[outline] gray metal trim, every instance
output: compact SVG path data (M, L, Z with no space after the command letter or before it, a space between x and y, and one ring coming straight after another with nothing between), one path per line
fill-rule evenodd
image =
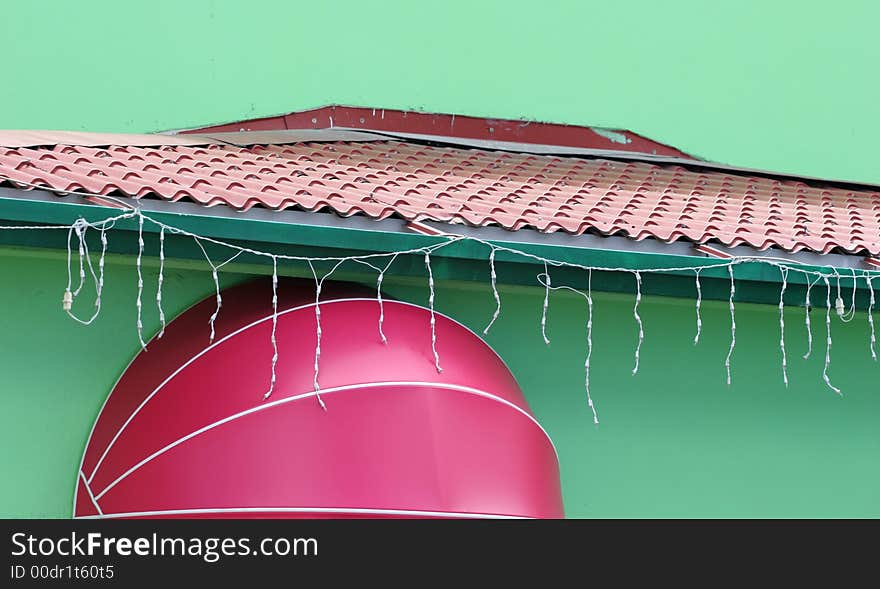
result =
M635 241L626 237L588 234L576 235L560 232L546 234L530 228L512 231L496 226L474 227L462 224L420 220L444 233L473 237L489 241L514 244L543 245L579 249L688 256L699 258L710 257L695 250L693 242L681 241L667 243L654 239ZM200 204L187 202L169 202L153 199L139 199L138 204L145 211L220 218L234 218L246 215L248 219L267 222L401 233L413 233L405 219L397 218L375 219L362 215L342 217L334 213L287 210L278 211L255 207L243 212L221 205L208 208ZM780 258L807 265L874 270L865 261L865 255L821 254L803 251L795 253L772 247L763 251L744 245L729 247L713 244L712 248L734 256ZM0 197L48 202L58 202L61 197L73 204L94 205L88 200L75 194L60 197L49 191L0 187Z
M778 178L795 181L804 181L835 185L843 185L872 190L880 189L880 184L875 184L843 179L832 179L766 170L728 165L699 159L665 156L640 152L581 148L573 147L461 138L375 130L369 129L360 129L360 131L376 134L384 139L395 138L405 141L409 140L428 141L453 146L539 155L584 157L646 162L646 163L689 166L709 170L736 173L736 174ZM348 129L343 127L334 127L333 130Z
M650 238L639 241L620 236L606 236L591 234L576 235L560 232L547 234L528 228L512 231L497 227L474 227L457 224L440 223L431 221L419 221L448 233L473 237L490 241L528 244L533 245L553 245L562 247L594 250L673 255L707 258L712 257L695 250L695 242L685 241L665 242ZM865 263L865 256L861 255L821 254L804 251L794 253L773 247L762 251L747 245L728 247L718 244L711 244L712 248L736 257L769 258L785 259L800 264L874 270L875 268Z
M378 130L364 128L332 127L323 129L226 132L182 135L186 137L203 138L209 141L220 141L241 146L264 144L282 144L308 141L321 142L344 141L357 141L362 142L395 140L432 142L450 146L516 153L557 156L600 158L629 161L640 161L653 164L690 166L708 170L777 178L794 181L803 181L873 190L880 189L880 184L875 184L843 179L832 179L753 168L733 166L699 159L664 156L643 152L595 149L489 140L485 140ZM178 136L178 131L167 131L159 134L172 137Z
M176 135L176 137L190 137L198 139L202 138L214 142L221 142L238 146L288 144L306 142L361 142L388 141L387 137L375 133L354 129L332 128L334 129L273 130L269 131L250 131Z

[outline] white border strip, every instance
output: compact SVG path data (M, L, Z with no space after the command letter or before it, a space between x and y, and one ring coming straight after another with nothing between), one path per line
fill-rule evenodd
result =
M435 388L466 393L486 398L498 402L515 410L526 417L539 428L549 442L558 461L558 455L555 445L547 432L532 415L517 405L507 400L481 390L460 385L424 382L400 381L366 383L329 388L288 397L253 407L209 424L182 437L161 448L134 465L109 484L99 493L95 497L95 501L99 500L115 486L131 474L151 461L177 446L203 433L248 415L291 402L314 397L319 394L324 395L340 392L386 387L408 387Z
M202 508L116 513L87 516L77 516L73 519L105 519L160 516L167 515L233 514L248 513L304 513L378 515L398 515L408 517L426 517L480 519L535 519L529 517L521 516L475 513L434 511L387 509L327 507L282 507L272 508L245 507L241 508Z
M81 456L79 467L79 471L84 474L83 470L86 454L96 427L114 391L129 369L139 356L139 354L135 354L126 365L125 369L121 372L105 397L103 402L94 419L87 438L86 443ZM78 491L79 485L76 484L73 495L72 515L75 516L78 497ZM178 317L194 308L207 299L202 299L195 302L181 311L177 316ZM150 338L150 342L155 338L155 334ZM88 479L86 479L86 486L88 487Z
M85 477L85 476L81 469L79 472L79 477L83 482L93 505L96 509L99 515L103 515L103 512L100 507L96 499L89 486L89 484Z
M246 325L218 340L205 348L180 366L153 390L130 415L120 427L103 452L87 480L91 482L109 452L125 429L149 401L166 385L176 376L199 358L225 341L263 322L273 318L272 314ZM315 303L300 305L277 313L279 317L285 314L310 307Z
M200 357L227 340L259 324L273 319L273 315L268 315L240 328L218 340L188 360L170 375L152 392L148 395L121 426L109 443L96 463L91 475L86 479L90 484L110 450L130 423L149 401L171 380ZM439 313L435 313L470 332L504 364L506 368L511 371L499 354L473 331L451 318ZM325 305L343 302L366 301L373 301L377 299L365 298L347 298L330 300L318 304ZM313 302L306 304L286 309L277 313L279 317L295 311L311 308L318 303ZM429 311L421 306L399 301L386 301L386 304L396 304L413 307L426 311ZM94 430L94 425L84 450L83 459L91 441L91 436ZM109 399L109 394L105 404Z

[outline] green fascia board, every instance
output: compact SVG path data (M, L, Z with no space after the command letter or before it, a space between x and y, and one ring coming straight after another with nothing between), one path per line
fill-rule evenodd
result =
M187 232L264 252L315 257L336 257L412 250L440 243L447 238L402 231L374 230L364 226L325 225L258 219L242 214L230 215L196 214L145 209L146 216ZM594 271L592 283L594 289L616 292L631 292L635 289L633 271L643 271L643 293L648 294L693 297L696 293L694 271L661 270L668 268L711 266L723 261L713 258L646 252L591 249L566 245L494 241L493 244L556 261L625 271ZM121 214L123 209L79 202L76 197L54 197L50 199L33 199L0 195L0 217L3 225L69 225L79 218L94 222ZM488 280L488 245L465 238L431 253L432 267L436 279L468 281ZM779 269L763 262L743 262L734 267L737 289L736 300L765 303L778 302L782 277ZM537 285L537 275L544 270L542 261L507 252L497 252L496 259L499 283ZM66 250L67 231L1 231L0 244ZM730 296L728 268L706 268L700 272L704 298L724 300ZM204 257L190 238L166 233L166 256L170 259L196 259ZM115 224L114 233L121 229L129 233L126 240L113 239L110 252L132 255L138 251L134 233L138 228L137 219L124 219ZM587 273L581 268L551 268L552 282L585 289ZM420 256L401 256L391 273L400 276L424 277L424 259ZM803 304L806 276L797 272L790 272L785 299L788 304ZM270 274L271 261L268 257L248 256L249 273ZM143 228L148 250L155 251L159 227L147 221ZM867 281L859 279L858 307L867 306ZM823 305L824 284L819 283L812 294L815 299L812 304ZM852 270L841 268L840 273L851 294ZM337 275L355 277L368 275L363 271L344 270ZM222 259L235 252L214 247L212 253ZM241 271L243 262L229 265L228 271ZM304 275L303 268L285 271L286 274ZM803 266L807 269L828 271L827 267Z

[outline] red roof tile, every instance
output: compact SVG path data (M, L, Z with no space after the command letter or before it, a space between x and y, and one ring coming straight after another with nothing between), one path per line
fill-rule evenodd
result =
M0 148L0 175L17 181L43 185L54 191L78 191L192 201L208 206L225 205L244 211L256 205L274 209L331 210L343 216L361 214L380 219L394 215L408 219L499 226L512 230L528 227L547 232L621 234L637 239L716 241L728 246L745 244L761 249L776 246L788 251L808 250L827 253L836 248L854 253L880 254L880 190L851 189L716 170L687 169L679 165L523 154L415 144L395 141L308 143L243 147L225 145L141 147L133 146L90 147L66 145L38 148Z

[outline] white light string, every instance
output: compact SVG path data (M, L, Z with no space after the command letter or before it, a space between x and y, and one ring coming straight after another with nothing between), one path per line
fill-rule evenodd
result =
M643 323L638 311L642 296L641 289L641 276L639 272L634 272L636 283L636 296L633 310L633 314L638 326L638 340L634 355L635 359L635 363L632 372L633 376L638 373L640 358L640 353L644 337Z
M387 338L384 332L384 302L382 296L382 283L385 275L397 258L396 252L384 267L377 266L368 261L356 258L351 260L371 268L378 273L376 290L377 292L377 300L379 311L378 330L382 343L387 345Z
M165 229L160 227L159 242L159 268L157 282L157 290L156 301L160 324L160 330L156 337L160 339L164 336L166 325L166 320L162 303L162 294L164 278L165 250Z
M436 370L438 373L442 373L442 370L436 345L436 321L434 305L435 297L433 274L430 261L430 252L425 252L424 259L428 277L429 293L430 326L431 330L431 344Z
M321 390L319 382L319 368L321 352L322 331L321 322L320 298L324 280L333 274L342 264L344 260L340 260L331 269L319 279L317 272L312 261L308 262L316 286L315 299L316 339L316 344L314 360L313 386L316 399L320 407L326 412L327 408L321 396Z
M590 373L592 349L593 306L592 293L592 270L588 268L587 287L587 293L566 285L551 286L549 276L547 273L538 274L537 281L545 287L545 292L563 290L571 292L584 298L587 303L587 315L586 332L587 346L584 366L585 376L585 389L588 405L592 412L594 424L598 426L598 413L591 395L590 384Z
M72 279L70 265L71 251L70 243L72 234L76 234L78 241L79 263L79 284L76 289L72 292L73 299L80 293L85 281L84 259L85 249L84 234L87 227L82 223L74 223L68 235L68 283L67 290L70 291L72 287Z
M732 264L727 267L730 278L730 286L729 305L731 324L731 340L729 349L725 360L726 378L727 385L731 386L731 359L736 343L736 333L735 310L734 302L735 290L735 284Z
M137 297L136 301L137 313L137 333L142 349L146 350L146 344L143 337L142 308L143 279L142 270L142 259L144 250L143 229L144 216L138 214L138 252L136 260L137 276Z
M842 395L841 390L832 384L828 375L828 369L830 365L830 356L832 344L831 327L831 287L827 276L823 276L823 280L826 287L826 352L822 375L825 383L829 388L839 395Z
M780 335L780 346L782 362L782 368L783 382L787 388L789 385L787 370L787 361L785 345L784 301L784 294L787 286L788 270L785 268L780 268L782 280L782 285L780 290L779 305L778 303L779 313Z
M695 310L696 308L696 333L694 339L694 345L697 345L699 341L702 329L701 307L702 297L702 292L700 280L700 269L695 270L696 294L697 292Z
M643 323L638 312L641 299L641 274L645 272L694 272L697 289L697 333L695 343L699 341L702 325L700 313L702 294L699 274L706 269L727 269L731 285L729 303L731 318L731 344L724 364L729 384L731 378L730 362L736 343L736 330L734 297L735 293L734 266L748 262L766 263L788 273L792 271L800 273L808 278L807 291L818 280L840 276L834 268L826 272L804 268L785 260L763 257L744 257L727 259L721 262L712 262L696 266L673 267L633 270L621 267L598 267L548 259L515 249L497 245L477 238L454 235L441 235L445 240L429 246L394 252L388 252L342 257L311 257L286 255L263 252L192 233L157 220L139 210L132 210L127 213L96 222L77 221L83 234L88 227L95 227L102 230L121 219L137 218L139 228L139 258L143 253L140 247L142 239L142 223L150 222L159 228L162 243L164 248L164 235L168 233L190 237L198 244L212 268L217 270L243 253L270 258L273 262L273 314L277 312L277 260L313 262L336 262L334 270L344 263L349 261L365 264L377 270L379 277L377 281L377 297L380 301L380 336L386 341L382 327L384 313L381 307L381 280L390 265L399 255L424 254L429 286L429 307L433 309L435 295L433 274L430 262L430 255L443 247L462 241L471 241L483 244L490 249L490 275L495 263L495 256L499 251L542 262L547 270L543 284L545 293L542 310L541 332L545 343L550 343L547 334L547 314L549 307L549 291L555 289L550 281L549 274L550 267L578 268L589 271L626 272L636 275L636 304L634 308L634 317L639 326L640 340L637 345L635 373L638 368L640 356L640 346L644 338ZM221 264L214 264L205 250L202 241L234 250L235 254ZM269 390L265 396L272 395L276 378L274 368L277 363L277 343L273 324L273 367ZM442 371L436 345L436 318L432 323L432 351L438 371ZM380 259L390 259L382 269L369 261ZM808 357L812 342L811 331L809 327L809 313L806 318L808 329ZM65 229L77 233L73 226L53 226L40 228ZM857 281L859 277L867 279L873 275L864 270L860 275L854 272ZM500 316L500 297L497 297L495 310ZM316 346L316 358L320 360L320 349ZM837 391L828 380L826 384ZM7 228L16 229L20 227L13 226ZM89 259L84 252L84 259ZM278 320L273 317L273 323Z
M812 351L812 337L809 308L811 287L822 279L826 285L826 352L823 380L835 392L841 392L831 382L829 376L831 337L830 329L831 289L829 278L835 277L840 290L840 273L835 269L814 269L790 260L768 257L736 257L690 266L641 269L637 271L622 267L602 267L554 260L468 236L441 234L437 243L407 250L340 257L314 257L287 255L261 251L193 233L158 220L122 200L102 195L79 192L71 192L83 196L96 196L119 203L126 208L125 212L93 223L80 218L72 225L20 226L0 226L0 230L68 230L68 283L62 302L63 309L79 322L89 324L94 318L85 321L76 317L70 312L73 300L82 289L88 267L96 286L96 318L100 309L100 300L103 287L103 259L106 252L106 232L120 220L136 220L138 227L138 253L136 262L138 274L138 337L144 347L141 313L141 299L143 284L141 265L144 252L143 225L149 223L159 230L160 277L157 292L157 306L160 312L161 334L165 326L162 304L162 284L164 268L164 251L166 234L190 237L199 245L212 269L212 276L215 280L215 291L219 291L217 273L221 267L244 253L272 260L273 271L272 373L266 399L275 388L278 353L276 341L278 261L305 262L311 266L316 283L317 330L315 380L316 391L320 390L318 378L318 362L320 358L320 287L324 280L345 262L357 262L371 267L378 272L377 297L380 309L379 330L382 341L387 343L383 328L384 312L381 295L382 278L397 256L418 254L424 256L428 278L432 349L437 370L442 371L436 345L436 322L434 308L434 279L429 256L440 249L459 242L474 242L488 247L491 280L495 309L484 333L494 324L501 312L501 301L497 291L496 254L500 252L543 264L545 271L541 283L545 288L541 324L541 336L548 345L547 322L550 290L566 289L575 291L586 297L588 302L588 351L585 366L585 383L590 406L595 412L589 390L589 365L592 346L592 307L591 282L593 270L608 272L628 272L636 276L636 299L633 314L639 328L639 341L636 348L634 374L638 371L641 345L644 337L643 324L639 312L641 297L641 274L694 272L697 295L695 344L699 342L702 330L701 305L702 300L701 271L708 269L727 269L730 279L729 305L731 320L731 341L725 364L728 385L731 380L730 364L736 342L734 266L745 263L761 263L775 267L783 273L783 286L780 295L780 338L784 382L788 380L784 341L784 293L791 272L800 273L806 280L805 314L808 342L807 359ZM842 305L835 301L838 316L843 322L850 321L855 313L857 281L862 278L867 282L870 296L868 319L871 331L870 348L872 358L876 359L874 323L872 313L875 304L872 280L876 276L870 271L852 269L853 295L849 310L838 311ZM551 285L550 267L580 269L589 272L587 295L570 287ZM98 273L94 271L85 236L89 227L101 231L102 252ZM208 255L202 242L231 250L236 253L223 264L214 264ZM80 283L76 290L72 289L72 239L75 234L79 243ZM334 269L319 279L313 266L314 262L335 262ZM211 322L215 319L223 300L218 295L218 305ZM385 266L373 264L371 260L385 260ZM44 190L45 186L29 185ZM843 300L838 289L838 299Z
M841 276L837 269L833 269L835 275L837 280L836 284L837 288L837 296L835 300L835 309L837 314L841 321L848 323L854 319L856 311L856 302L857 280L856 274L854 269L852 269L853 285L853 291L850 309L846 311L841 291Z
M590 373L592 350L593 307L592 290L592 269L588 270L587 289L588 318L587 321L587 353L585 363L585 386L588 405L592 412L594 424L599 425L598 417L594 402L591 396L590 385Z
M104 279L104 271L107 242L106 229L100 229L101 253L99 260L99 269L96 275L85 237L88 226L82 222L77 222L70 229L68 233L68 249L67 258L68 284L63 296L62 305L63 310L73 319L83 325L91 325L99 315L101 310ZM83 319L77 316L71 309L77 295L81 292L85 282L85 266L87 266L95 284L96 295L94 304L95 308L92 315L89 319ZM72 284L71 265L72 249L70 243L72 233L76 234L79 242L78 246L79 260L79 275L80 281L76 290L71 291Z
M495 310L490 321L483 331L483 335L487 335L490 329L497 319L501 311L501 302L499 293L497 287L497 276L495 266L495 258L496 250L493 246L489 255L490 275L491 287L496 306Z
M641 299L641 273L646 272L694 272L697 289L697 333L695 343L699 341L702 325L700 310L702 291L700 283L700 272L708 268L726 268L730 277L731 287L729 302L731 317L731 343L725 362L725 368L729 385L731 378L730 364L736 340L735 308L734 304L735 286L733 267L738 264L749 262L764 262L786 272L795 271L808 277L808 291L817 280L823 279L827 282L829 276L840 276L834 268L827 273L787 264L792 262L763 257L745 257L728 259L723 262L704 264L697 266L633 270L620 267L597 267L552 260L491 243L477 238L446 235L444 241L428 246L395 252L343 257L325 257L315 258L267 253L197 235L161 222L137 210L102 221L90 223L78 219L81 234L89 227L103 229L109 224L125 218L137 218L139 227L139 252L141 256L142 225L145 220L159 227L162 243L166 232L191 237L199 245L212 268L212 273L241 254L246 253L273 259L273 283L277 288L277 263L279 259L311 263L323 261L337 262L336 266L324 278L345 262L350 261L365 264L377 270L379 277L377 281L377 298L380 302L380 318L379 329L383 342L387 342L382 329L384 314L381 304L381 285L382 279L389 266L398 256L419 253L424 255L428 274L429 306L433 310L434 298L434 281L430 261L430 254L447 245L461 241L474 241L486 245L490 251L490 275L495 264L495 255L499 251L541 261L547 270L543 283L545 294L542 310L542 338L549 343L546 333L546 318L549 307L549 291L555 289L550 282L549 267L564 267L611 272L628 272L636 276L636 303L634 307L634 317L639 327L640 336L636 351L636 363L634 374L638 370L641 344L644 336L643 323L638 312ZM205 250L202 241L233 249L237 253L221 264L215 266ZM274 389L275 379L274 367L277 363L277 343L274 336L275 331L273 326L273 367L269 390L266 394L266 399ZM436 345L436 318L432 323L432 351L438 371L442 371ZM369 261L378 258L391 258L383 269ZM805 318L808 328L808 358L812 345L812 338L809 326L809 312ZM497 297L493 318L500 314L500 297ZM833 391L840 390L830 384L826 370L822 377ZM273 293L273 314L277 312L277 293ZM49 228L69 229L77 234L73 226L57 226ZM784 380L787 380L787 362L783 359ZM320 359L320 340L316 346L316 360ZM863 270L861 277L867 280L872 275ZM830 365L830 349L826 354ZM856 280L860 276L853 271ZM873 317L868 320L873 324ZM497 293L493 288L493 296ZM494 323L490 320L489 327ZM497 288L497 273L495 277Z
M236 259L243 252L237 252L225 261L219 264L215 264L202 244L200 238L194 238L194 241L203 254L211 270L215 289L215 295L216 305L215 310L209 320L210 332L209 339L209 343L213 343L215 336L215 323L220 311L222 307L222 299L218 272L222 267Z
M812 352L812 344L813 340L812 333L812 329L810 315L812 307L810 295L813 287L821 278L821 276L811 280L808 276L807 281L807 285L805 293L805 301L804 305L805 311L805 325L808 341L808 347L806 353L802 356L805 360L809 358Z
M877 354L875 348L876 341L875 328L873 317L873 311L875 303L875 295L872 282L872 276L866 276L866 279L869 291L869 306L867 310L867 315L870 331L870 350L873 361L877 361Z
M271 366L270 385L268 390L264 395L264 400L269 398L274 391L277 377L276 372L276 368L279 355L276 336L276 332L278 317L278 299L277 294L278 280L277 257L272 256L272 319L270 340L273 352L271 360Z
M313 263L309 260L308 264L314 279L316 287L315 300L316 342L314 360L313 387L316 394L316 399L323 410L326 411L326 406L320 396L319 373L319 364L321 352L321 339L322 335L320 307L320 298L322 282L318 277Z
M549 304L549 293L551 289L551 284L548 266L548 261L544 260L544 276L546 277L545 290L545 295L543 303L541 322L541 332L545 344L549 346L550 342L546 334L546 330L547 316Z

